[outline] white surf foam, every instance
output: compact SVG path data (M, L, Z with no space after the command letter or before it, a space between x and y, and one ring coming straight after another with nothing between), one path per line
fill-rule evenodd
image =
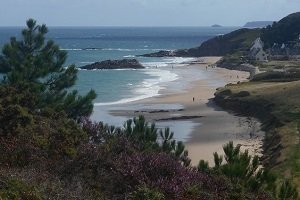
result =
M159 91L164 88L161 84L176 80L178 77L178 75L167 70L155 69L144 69L145 73L153 77L149 79L145 79L141 84L136 86L133 92L135 96L130 98L125 98L118 101L112 102L100 103L96 103L93 105L98 106L103 106L112 105L123 104L132 102L152 97L159 96ZM128 86L132 86L131 82Z
M195 60L195 58L172 57L164 58L163 57L162 61L152 62L144 62L141 64L147 68L143 70L144 73L149 75L154 78L145 79L141 84L136 86L131 84L130 87L134 88L133 93L134 97L121 99L121 100L113 102L97 103L93 104L96 106L101 106L112 105L123 104L132 102L152 97L159 96L159 91L163 89L170 82L177 80L179 76L171 70L169 70L165 67L176 65L177 66L186 65L187 63ZM124 69L127 70L129 69Z
M193 58L175 57L166 57L165 59L164 57L162 61L144 62L140 63L147 68L160 68L164 67L171 66L175 65L180 66L188 65L189 62L197 60L195 59L197 58Z
M134 49L120 48L105 48L101 50L106 51L126 51L130 52L135 51L158 51L167 50L165 49L146 49L148 48L142 49Z
M126 58L135 58L137 56L133 55L127 55L122 57Z
M68 51L82 51L82 49L76 48L61 48L61 50Z

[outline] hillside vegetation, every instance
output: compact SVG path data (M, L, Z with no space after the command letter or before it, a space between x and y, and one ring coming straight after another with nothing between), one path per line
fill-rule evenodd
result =
M217 90L215 100L222 107L242 115L258 117L263 123L263 129L266 133L262 162L267 169L271 169L283 178L289 177L300 189L300 172L299 168L300 158L300 137L299 133L300 129L300 71L300 63L296 60L287 60L283 61L277 60L263 63L251 61L251 63L259 68L263 72L256 75L247 83L242 83L234 85L230 84ZM300 30L300 13L298 12L287 16L278 22L274 22L272 26L268 26L261 30L261 36L266 48L272 47L274 43L286 43L296 42L299 36ZM218 66L234 69L238 69L241 64L249 61L241 59L240 55L236 54L231 54L224 57Z
M223 56L228 54L232 54L246 51L250 48L254 40L260 36L260 30L258 29L240 29L230 33L213 38L201 44L201 46L199 47L186 50L178 50L177 53L179 55L186 53L187 55L195 57L208 56Z
M298 12L289 15L278 22L274 22L271 27L271 25L270 25L263 29L262 30L262 40L263 40L265 44L265 48L269 48L273 46L274 43L280 44L284 43L286 44L289 42L297 40L299 38L300 30L300 12Z
M266 167L275 171L283 178L290 177L300 188L300 172L299 168L300 154L300 137L299 132L300 124L300 104L299 100L300 96L300 81L288 82L262 82L253 81L248 83L243 83L235 85L228 85L216 92L216 102L223 107L243 115L258 117L263 123L263 130L266 131L266 137L264 141L264 151L263 162Z
M142 55L148 57L156 57L173 56L190 57L213 56L224 56L230 54L240 54L248 50L251 46L253 42L256 38L260 37L261 31L260 29L249 29L243 28L224 35L217 36L204 42L198 47L187 49L178 50L170 52L168 51L162 51L155 53Z

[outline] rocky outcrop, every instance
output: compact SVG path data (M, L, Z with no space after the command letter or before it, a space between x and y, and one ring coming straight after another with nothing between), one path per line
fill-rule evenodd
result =
M168 121L183 120L187 120L199 118L204 117L202 116L178 116L180 117L175 117L165 118L154 120L157 121Z
M86 65L81 67L81 69L91 70L98 69L143 69L144 67L140 64L138 60L134 59L124 59L122 60L107 60L99 62L96 62L92 64Z

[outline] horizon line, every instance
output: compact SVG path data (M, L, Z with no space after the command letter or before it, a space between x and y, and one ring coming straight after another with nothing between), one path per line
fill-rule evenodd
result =
M169 25L164 26L160 25L154 26L143 26L135 25L137 26L123 25L115 25L110 26L102 25L104 26L100 25L47 25L46 23L47 27L58 28L181 28L181 27L183 28L188 27L186 28L192 27L190 28L205 27L217 28L228 27L243 27L243 25L222 25L219 27L211 27L214 25L181 25L167 26ZM0 28L22 28L26 27L26 25L0 25Z

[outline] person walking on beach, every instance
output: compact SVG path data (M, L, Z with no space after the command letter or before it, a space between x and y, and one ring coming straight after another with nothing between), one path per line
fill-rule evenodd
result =
M195 99L193 96L193 103Z

